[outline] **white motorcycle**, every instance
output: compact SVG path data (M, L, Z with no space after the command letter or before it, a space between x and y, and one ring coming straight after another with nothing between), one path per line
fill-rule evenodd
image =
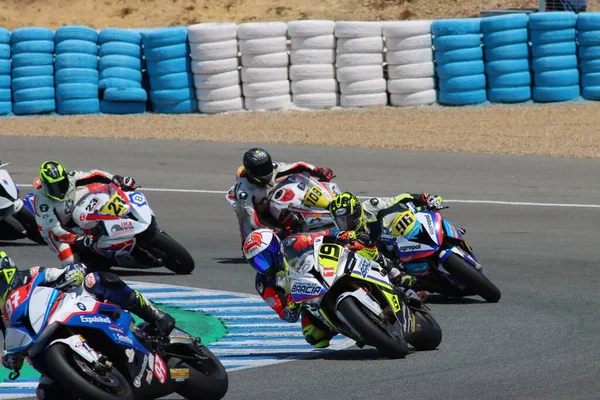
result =
M334 221L327 208L334 196L341 193L337 184L332 182L321 182L306 173L297 173L277 179L273 188L269 190L269 214L276 222L279 227L286 229L289 233L306 232L318 232L334 227ZM226 196L234 211L236 211L235 185L229 191Z
M98 235L99 239L93 252L88 249L82 249L82 261L93 264L97 262L106 265L107 258L116 266L139 268L165 267L179 274L189 274L194 270L195 266L194 260L186 249L172 238L157 225L155 217L143 193L136 191L126 193L112 183L108 185L92 185L96 188L82 196L77 202L72 213L72 219L77 226L75 230L81 233L92 233Z
M11 164L9 162L0 164L0 240L14 240L28 238L39 244L46 244L38 229L34 215L25 207L23 201L19 197L19 189L8 172L8 171L2 168Z

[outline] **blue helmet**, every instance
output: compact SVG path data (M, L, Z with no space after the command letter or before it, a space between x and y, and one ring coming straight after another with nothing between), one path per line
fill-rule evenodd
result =
M284 255L282 243L273 230L267 229L259 229L250 233L243 243L243 253L245 258L249 263L258 273L265 274L273 274L281 270L284 264Z

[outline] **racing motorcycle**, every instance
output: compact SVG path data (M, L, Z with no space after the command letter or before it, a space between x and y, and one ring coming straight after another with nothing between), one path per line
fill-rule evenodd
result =
M43 286L44 274L35 274L30 284L19 287L9 294L3 310L6 323L5 347L8 353L25 353L34 368L57 381L76 398L104 400L113 399L153 399L175 393L190 399L220 399L226 394L228 387L228 376L223 366L216 356L202 344L200 340L179 329L175 329L168 338L161 338L154 326L146 323L135 326L130 313L111 303L98 302L81 287L67 292ZM13 381L19 377L19 371L12 371L9 377Z
M188 251L158 226L154 214L143 193L137 191L125 192L115 185L111 184L95 184L87 186L84 190L85 194L77 199L72 214L72 220L75 226L74 231L78 233L92 233L99 237L98 241L93 250L82 246L77 248L81 261L90 267L100 269L110 265L133 268L144 268L165 267L178 274L189 274L195 269L195 263Z
M38 229L34 214L28 208L23 207L24 203L19 197L19 189L8 172L8 171L2 168L11 164L9 162L0 164L0 240L14 240L27 238L39 244L46 244Z
M291 301L298 303L332 330L355 340L358 346L370 345L375 347L386 356L392 358L403 358L409 353L407 342L419 350L434 350L442 340L441 328L433 317L423 305L393 287L380 265L337 244L323 243L323 237L315 239L313 251L309 251L290 261L286 273L288 279L283 280L290 286L285 288L291 295Z
M268 200L270 217L276 221L278 226L286 230L287 234L302 232L318 232L334 227L334 221L328 210L328 206L335 195L341 193L337 184L332 182L321 182L306 173L297 173L280 178L276 180L273 188L269 189L269 195ZM226 197L235 212L236 210L235 185L228 192Z
M501 297L500 290L483 274L483 270L469 245L464 238L465 229L457 229L438 211L420 211L410 202L405 211L396 216L391 225L391 236L385 234L382 241L388 245L407 273L417 277L420 286L426 291L435 292L451 297L457 297L478 295L490 302L497 302Z

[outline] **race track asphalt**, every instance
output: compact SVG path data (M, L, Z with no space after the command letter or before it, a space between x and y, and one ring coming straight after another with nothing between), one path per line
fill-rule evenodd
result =
M467 237L489 278L501 289L503 297L498 304L485 304L477 298L446 304L430 305L445 335L438 351L415 352L403 360L381 359L375 350L353 348L332 353L321 358L232 372L227 399L397 399L401 398L476 399L586 399L599 398L600 314L598 248L600 209L591 207L544 206L448 202L451 208L443 213L453 224L467 229ZM332 167L340 187L364 195L393 195L402 191L438 193L447 199L579 204L598 204L600 160L456 154L340 148L285 146L268 146L276 160L302 160ZM97 167L134 177L140 185L152 188L191 189L226 191L233 182L235 170L249 144L231 144L155 141L115 141L84 139L76 140L2 137L0 160L14 163L8 168L17 183L30 183L43 159L57 159L74 169ZM253 293L253 272L241 261L236 219L222 193L145 192L161 226L191 251L197 266L192 276L174 276L167 270L123 271L126 279ZM22 265L55 264L54 256L44 248L21 241L0 243Z

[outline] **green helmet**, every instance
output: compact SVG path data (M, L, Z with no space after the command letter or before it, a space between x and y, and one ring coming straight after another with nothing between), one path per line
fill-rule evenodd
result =
M44 188L47 195L51 198L58 201L64 201L66 198L69 191L70 185L66 168L61 164L56 161L49 160L42 163L39 173L39 178Z
M345 192L334 197L329 205L329 210L338 229L345 231L349 230L362 231L366 229L366 222L362 206L358 198L353 194L349 192Z
M0 308L4 308L4 304L9 293L13 291L18 285L17 272L18 272L15 264L11 258L4 251L0 251Z

